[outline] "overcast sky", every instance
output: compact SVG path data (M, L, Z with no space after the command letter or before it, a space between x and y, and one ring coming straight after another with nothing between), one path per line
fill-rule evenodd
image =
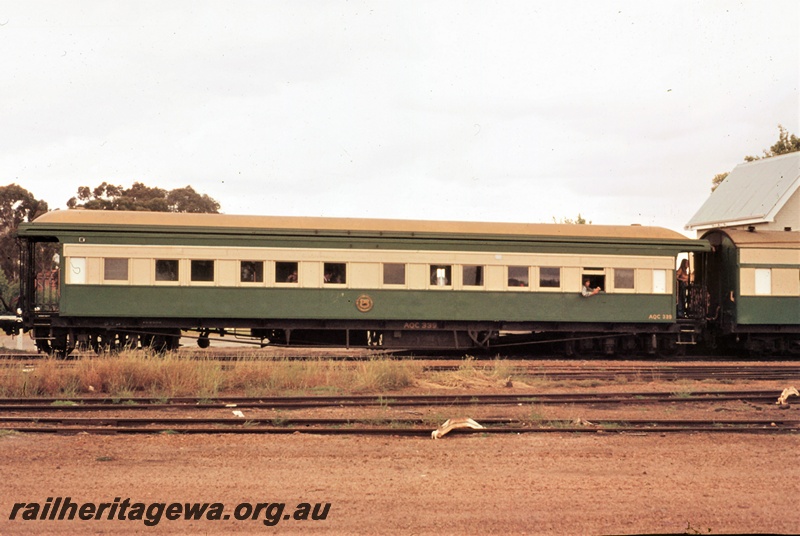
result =
M81 185L94 187L104 181L128 187L135 181L168 189L189 185L219 201L224 213L488 221L545 222L582 215L596 224L645 224L680 230L710 194L711 179L776 142L779 123L800 136L800 3L795 0L739 2L691 1L363 1L0 1L0 185L18 183L54 208L63 208Z

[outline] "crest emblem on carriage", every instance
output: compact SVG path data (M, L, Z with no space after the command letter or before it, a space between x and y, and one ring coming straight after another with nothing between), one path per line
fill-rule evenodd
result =
M355 303L358 310L365 313L370 311L373 307L374 304L372 298L368 295L365 294L358 297Z

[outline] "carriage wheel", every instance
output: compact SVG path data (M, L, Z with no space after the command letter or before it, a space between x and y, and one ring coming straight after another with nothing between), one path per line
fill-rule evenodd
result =
M672 357L684 355L686 350L686 346L678 343L678 335L664 335L658 339L658 346L657 351L659 356L664 357Z
M197 340L197 346L202 349L207 349L210 345L209 334L209 330L203 330Z

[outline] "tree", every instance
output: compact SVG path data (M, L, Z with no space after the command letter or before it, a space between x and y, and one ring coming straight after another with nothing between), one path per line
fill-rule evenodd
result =
M726 179L729 174L729 172L723 172L725 173L716 174L712 180L712 192Z
M800 138L799 138L793 134L791 136L788 132L781 124L778 125L779 133L779 140L767 150L763 150L764 155L763 157L753 156L747 156L743 159L748 162L798 151L800 151Z
M789 153L800 151L800 138L791 133L791 136L783 126L778 124L779 134L779 138L777 142L771 146L769 150L763 149L764 156L745 156L744 161L749 162ZM722 183L729 173L725 172L716 175L712 180L712 192Z
M206 213L218 213L220 204L206 194L201 195L194 190L190 185L185 187L171 190L167 195L167 201L171 212Z
M554 223L567 224L592 224L592 222L587 220L582 217L580 212L575 220L568 218L563 218L560 220L556 220L555 216L553 219Z
M20 253L15 241L16 230L21 223L31 221L48 210L48 206L45 201L35 199L33 195L28 191L16 184L0 187L0 227L0 253L0 267L7 281L17 281L19 273Z
M137 181L128 189L104 182L94 189L84 186L78 187L77 196L70 199L67 203L68 208L82 208L92 210L117 210L140 211L172 212L217 213L221 205L206 194L201 195L190 186L169 191L155 187L149 187Z
M0 269L0 306L3 313L7 314L15 312L16 306L16 301L15 297L19 295L19 281L10 282L6 276L4 271Z

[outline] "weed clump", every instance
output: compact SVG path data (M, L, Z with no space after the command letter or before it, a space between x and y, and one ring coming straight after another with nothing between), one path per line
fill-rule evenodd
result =
M433 379L437 382L448 387L457 388L473 388L505 386L512 382L514 375L514 367L504 360L499 358L485 364L476 365L476 359L470 355L465 355L456 370L440 372L433 375Z
M156 399L183 396L212 398L224 393L243 393L247 396L264 396L291 393L295 394L357 392L381 392L413 386L422 368L410 361L398 361L382 358L357 363L321 359L299 360L261 360L252 357L223 362L177 355L162 355L149 352L133 351L111 356L107 355L85 358L71 364L55 359L42 359L33 366L0 368L0 397L50 397L65 398L90 393L107 395L113 398L122 398L145 395Z

